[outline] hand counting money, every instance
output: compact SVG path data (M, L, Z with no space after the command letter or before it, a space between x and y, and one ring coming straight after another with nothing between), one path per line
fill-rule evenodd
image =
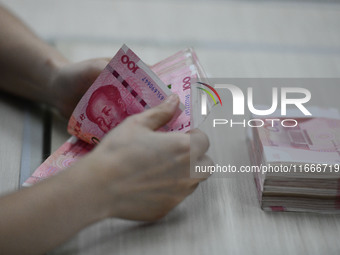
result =
M120 123L127 117L160 104L171 92L157 76L151 71L149 67L145 64L125 45L116 54L82 98L75 109L70 119L68 127L68 132L73 135L88 143L98 143L106 133ZM176 117L180 115L181 111L177 110Z
M161 131L174 131L185 132L190 129L191 105L191 99L190 88L192 80L204 77L204 73L193 50L189 49L181 51L149 68L134 52L124 44L82 98L75 109L68 123L68 132L73 136L67 141L43 163L22 186L28 186L57 173L71 165L88 152L112 129L118 125L127 117L158 105L172 93L178 94L181 104L173 119Z

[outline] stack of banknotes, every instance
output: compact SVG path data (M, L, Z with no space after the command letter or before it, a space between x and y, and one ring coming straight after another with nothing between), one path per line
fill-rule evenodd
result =
M180 99L180 106L174 118L159 131L168 132L188 132L193 125L191 115L192 97L199 98L192 93L198 93L199 90L191 90L192 83L205 77L204 72L193 49L185 49L166 59L150 67L143 62L134 52L125 45L123 45L82 98L75 109L68 123L68 131L72 136L39 167L35 171L29 179L24 182L23 186L30 186L57 173L73 164L80 158L92 150L109 131L118 125L127 117L158 105L172 93L178 94ZM210 106L214 104L209 102Z
M262 209L266 211L287 211L306 212L329 213L340 213L340 122L339 113L333 109L320 109L314 108L313 118L294 118L294 116L288 117L296 120L298 124L294 127L283 127L278 120L275 125L267 123L261 127L249 128L247 133L249 154L252 165L258 170L254 174L259 199Z

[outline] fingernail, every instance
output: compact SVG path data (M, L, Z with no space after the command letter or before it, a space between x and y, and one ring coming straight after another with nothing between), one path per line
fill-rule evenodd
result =
M168 104L177 104L177 103L179 99L177 94L172 94L164 101Z

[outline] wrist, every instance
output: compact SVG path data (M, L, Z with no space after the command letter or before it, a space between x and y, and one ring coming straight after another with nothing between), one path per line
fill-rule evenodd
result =
M75 194L79 195L77 202L86 212L88 222L95 222L112 216L112 207L115 203L115 198L109 191L108 186L110 177L108 177L105 167L105 162L99 161L97 156L92 156L92 153L82 159L69 169L68 174L66 178L70 185L76 190Z
M49 96L45 97L48 98L46 102L43 102L49 105L58 109L59 109L60 101L63 99L59 97L61 97L62 93L59 86L58 85L60 79L60 75L62 71L62 69L70 63L69 61L61 56L55 57L51 56L53 57L48 58L46 62L45 61L45 66L48 71L48 75L46 85L47 83L47 89L46 91Z
M102 143L96 147L94 151L89 154L87 158L86 170L87 172L86 177L93 185L97 198L101 198L97 206L101 209L97 212L104 218L121 217L121 211L124 207L124 196L130 192L126 185L127 183L124 181L126 173L128 173L130 169L125 169L126 162L131 159L125 156L130 155L128 151L119 149L113 151L109 144L105 143Z

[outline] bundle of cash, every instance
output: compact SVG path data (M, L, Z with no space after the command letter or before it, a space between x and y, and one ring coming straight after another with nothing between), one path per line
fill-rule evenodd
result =
M75 109L68 123L68 131L72 136L37 169L28 180L24 182L23 186L30 186L69 167L81 157L93 149L107 133L129 116L143 111L159 104L173 93L179 94L180 106L172 121L159 131L173 131L184 132L189 131L191 126L191 83L205 76L193 49L183 50L168 58L150 67L145 64L134 52L125 45L123 45L82 98Z
M288 211L305 212L328 213L340 213L340 121L339 114L332 114L332 116L327 116L329 111L318 109L319 114L310 118L289 118L294 119L294 123L282 125L282 118L276 118L275 124L271 121L262 119L265 124L260 127L248 128L247 136L249 153L251 162L254 169L254 177L258 193L260 203L263 210L268 211Z

